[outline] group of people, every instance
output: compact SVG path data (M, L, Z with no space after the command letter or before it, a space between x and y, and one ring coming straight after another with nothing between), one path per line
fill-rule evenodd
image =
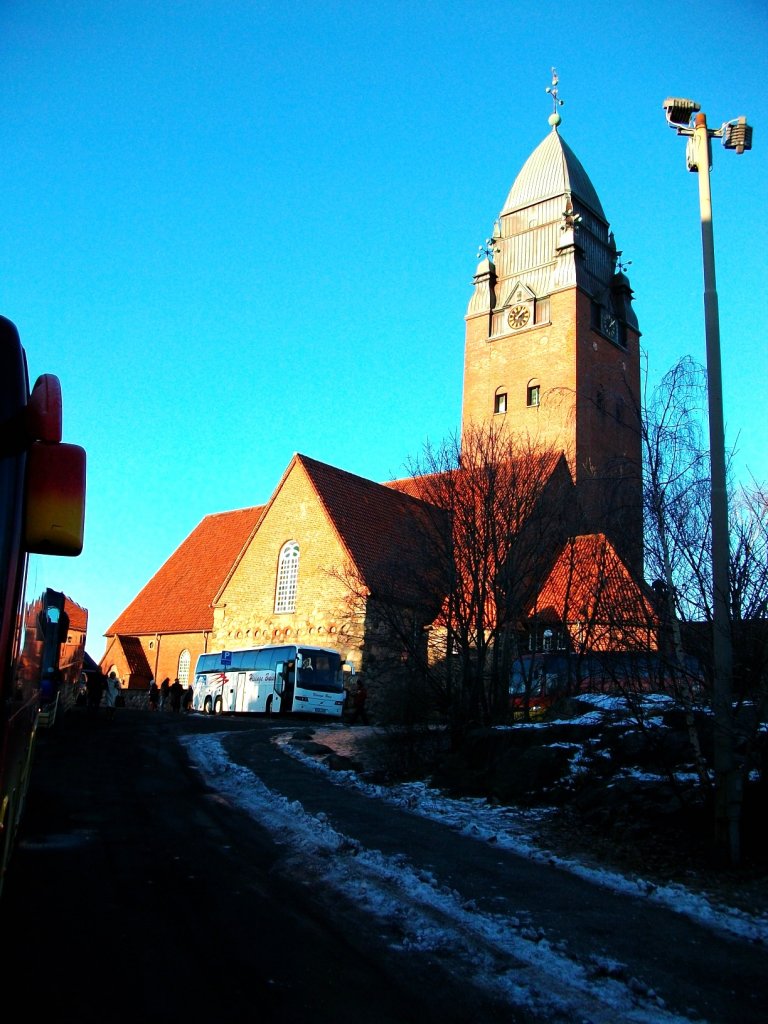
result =
M185 687L177 677L172 684L169 677L165 677L159 686L153 677L150 681L148 692L148 704L151 711L166 711L169 707L172 712L187 711L191 709L193 692L191 684ZM86 683L86 698L88 710L94 711L100 706L103 697L109 718L113 716L115 708L121 703L120 681L114 669L105 679L100 673L92 673L88 675ZM348 695L348 705L350 709L349 724L370 724L366 707L368 694L362 678L358 676L355 690Z
M175 712L186 711L190 709L192 701L192 684L184 687L177 677L172 684L169 677L165 677L159 687L154 679L150 680L148 699L150 710L155 711L164 711L168 708Z
M107 717L111 718L114 714L115 709L124 703L120 681L114 669L105 677L101 672L84 673L81 679L81 685L85 688L84 701L89 711L95 712L103 703L107 711ZM192 702L192 686L184 687L177 677L172 684L167 676L159 686L153 678L150 682L148 697L149 709L155 711L169 709L176 712L189 710Z

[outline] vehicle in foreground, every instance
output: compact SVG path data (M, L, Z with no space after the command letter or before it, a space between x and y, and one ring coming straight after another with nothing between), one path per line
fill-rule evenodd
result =
M59 657L65 625L62 615L64 595L47 589L35 597L36 555L79 555L83 544L85 489L85 451L78 446L62 443L62 403L59 379L50 373L41 375L30 390L26 355L14 323L0 316L0 893L23 815L37 728L56 702L61 679Z

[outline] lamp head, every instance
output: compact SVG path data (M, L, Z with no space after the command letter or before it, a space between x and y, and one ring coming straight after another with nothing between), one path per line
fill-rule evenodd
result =
M752 148L752 127L747 124L745 117L740 117L723 125L723 146L728 149L735 149L738 155Z
M689 99L672 97L664 100L663 107L665 111L668 124L672 127L679 128L688 126L692 115L700 110L700 104Z

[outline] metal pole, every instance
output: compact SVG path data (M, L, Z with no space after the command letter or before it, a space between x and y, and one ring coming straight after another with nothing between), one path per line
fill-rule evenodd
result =
M719 831L727 828L728 837L722 834L718 837L724 848L727 842L731 855L738 859L738 824L739 780L734 764L733 747L734 739L731 728L732 704L732 644L729 616L729 535L718 300L716 286L713 225L710 183L710 142L705 113L698 113L695 118L694 141L699 186L704 274L704 298L708 391L708 407L711 473L711 534L713 589L713 626L715 747L714 760L718 806L716 813Z

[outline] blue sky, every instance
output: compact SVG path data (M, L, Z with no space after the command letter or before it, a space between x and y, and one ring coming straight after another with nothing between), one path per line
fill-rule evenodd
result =
M626 260L652 376L658 377L685 353L704 362L703 290L697 180L685 167L685 143L665 123L661 101L672 94L699 101L711 127L743 114L755 127L754 150L740 157L713 141L712 189L728 441L738 445L737 471L767 480L764 200L766 160L758 106L768 55L768 16L759 2L558 4L395 2L122 2L6 0L0 11L0 116L2 235L0 242L0 313L15 321L27 349L31 376L54 371L63 381L65 438L89 452L85 550L78 559L48 559L33 567L42 584L61 589L90 611L88 652L100 658L105 629L206 514L266 502L295 450L377 481L403 474L405 460L458 429L461 411L464 321L479 244L488 236L521 165L547 133L551 66L559 72L563 137L587 168Z

